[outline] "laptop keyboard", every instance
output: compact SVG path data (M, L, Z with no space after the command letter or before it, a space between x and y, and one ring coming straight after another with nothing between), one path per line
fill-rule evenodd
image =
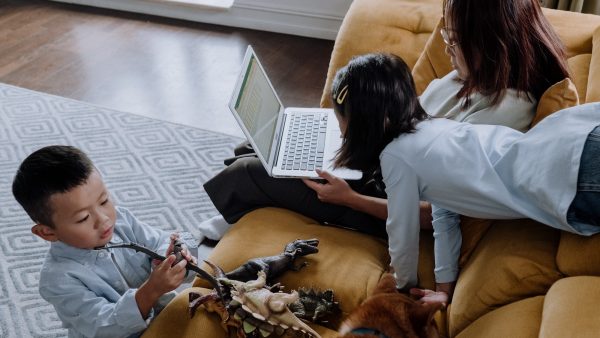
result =
M327 113L317 113L313 114L291 114L290 129L287 134L282 165L282 168L286 170L298 170L302 171L309 170L322 169L325 144L325 138L327 127Z

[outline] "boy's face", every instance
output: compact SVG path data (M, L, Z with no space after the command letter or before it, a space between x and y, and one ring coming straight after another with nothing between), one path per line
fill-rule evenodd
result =
M54 228L47 227L43 230L51 232L49 238L43 238L52 241L60 241L77 248L90 249L106 245L112 237L116 219L116 210L100 175L95 169L85 183L64 193L51 195L49 202L53 212L52 217Z

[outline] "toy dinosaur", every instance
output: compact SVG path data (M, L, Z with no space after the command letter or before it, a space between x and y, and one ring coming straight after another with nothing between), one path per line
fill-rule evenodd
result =
M202 296L196 293L190 293L190 312L192 316L199 305L203 305L210 312L215 312L221 316L223 328L229 332L232 328L238 338L253 337L267 337L274 333L279 336L290 330L311 337L320 338L320 335L292 313L288 306L300 298L296 290L291 293L272 292L271 288L266 287L266 275L264 271L258 271L258 279L244 282L223 278L218 278L219 283L229 288L231 299L227 305L216 298L214 293Z
M264 271L267 277L267 283L270 283L284 272L288 270L292 270L297 271L308 264L304 262L297 266L294 264L296 258L319 252L317 247L320 241L316 239L301 240L299 239L285 245L284 250L281 254L273 256L263 257L251 259L236 269L225 274L228 279L240 281L244 282L256 279L257 275L259 271Z
M300 299L297 291L290 294L280 292L279 284L267 286L268 280L272 280L287 270L298 270L307 264L294 265L296 258L317 252L318 239L298 240L288 243L280 255L257 258L251 259L233 271L226 273L219 267L210 262L205 261L213 270L221 287L222 293L220 298L215 292L204 295L193 292L189 293L189 313L193 317L197 309L201 305L210 312L215 312L221 316L223 328L228 332L234 330L237 337L265 337L274 333L280 336L288 329L312 337L321 337L291 312L288 306Z
M336 313L340 313L339 303L334 298L333 290L329 289L321 291L310 288L311 289L300 288L298 291L299 299L289 305L290 310L298 317L315 323L324 324L328 323L327 318Z

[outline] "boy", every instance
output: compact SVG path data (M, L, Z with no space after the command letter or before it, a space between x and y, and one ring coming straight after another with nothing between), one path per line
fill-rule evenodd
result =
M42 297L53 305L64 326L69 329L69 337L126 337L139 335L146 327L152 316L174 297L174 290L185 280L187 260L196 262L184 249L185 259L175 265L175 255L170 255L151 270L151 260L145 255L128 249L98 250L109 243L135 242L155 251L170 253L174 250L172 242L178 237L158 229L154 229L140 222L126 209L115 207L99 173L89 158L81 151L71 146L49 146L33 152L21 163L13 182L13 195L36 224L31 229L32 233L51 243L40 273L39 291Z

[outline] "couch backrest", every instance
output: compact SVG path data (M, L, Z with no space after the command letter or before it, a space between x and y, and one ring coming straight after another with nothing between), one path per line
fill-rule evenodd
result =
M336 71L348 63L353 56L374 52L386 52L398 55L412 68L415 64L438 21L442 13L441 0L354 0L344 19L337 36L330 61L327 78L320 106L331 107L330 96L331 84Z
M544 9L544 13L555 29L565 46L572 79L578 92L581 103L600 101L600 16L548 9ZM419 93L423 91L433 79L440 78L452 70L449 58L445 53L443 40L438 32L441 27L441 20L427 42L421 55L413 68L413 74Z
M444 51L444 45L439 32L442 7L440 0L417 1L373 0L355 0L347 14L338 34L330 62L327 79L321 101L321 106L330 107L330 86L336 71L356 55L380 51L393 53L403 58L412 69L418 92L422 92L433 79L443 77L452 69L449 58ZM573 81L578 92L580 103L600 101L600 16L549 9L543 11L565 45Z

